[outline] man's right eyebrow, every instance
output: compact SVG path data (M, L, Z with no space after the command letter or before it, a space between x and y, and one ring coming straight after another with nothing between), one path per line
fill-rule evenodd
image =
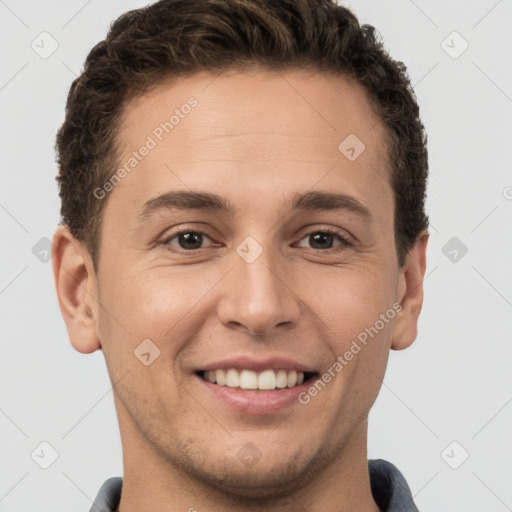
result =
M235 207L220 196L212 193L204 192L182 191L170 191L150 199L145 203L137 215L141 221L145 221L154 214L162 210L169 210L173 209L186 210L206 210L231 214L235 214Z

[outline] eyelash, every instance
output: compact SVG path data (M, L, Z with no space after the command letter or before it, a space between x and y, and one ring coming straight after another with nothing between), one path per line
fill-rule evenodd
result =
M335 252L353 246L353 243L346 238L340 235L339 231L333 228L324 228L320 229L314 230L306 234L300 241L314 234L324 234L335 235L341 243L341 245L337 247L333 247L326 249L312 249L321 252ZM189 229L180 231L164 239L161 243L166 249L182 254L189 254L206 248L202 247L197 249L184 249L180 248L176 249L169 249L170 245L170 241L182 234L191 233L199 234L205 236L211 240L214 240L204 232L196 230Z

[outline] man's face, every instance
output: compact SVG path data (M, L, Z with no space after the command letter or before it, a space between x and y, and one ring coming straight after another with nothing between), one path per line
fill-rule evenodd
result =
M119 136L121 168L137 151L140 160L110 193L104 212L97 287L97 330L113 384L125 457L151 453L154 457L195 477L241 494L288 487L336 460L355 443L365 442L367 414L378 393L392 342L393 321L382 322L398 299L400 277L394 241L394 205L383 129L359 87L341 77L296 71L277 73L257 70L219 75L203 73L161 85L128 105ZM232 368L232 381L243 370L273 370L280 385L294 384L294 369L317 374L301 385L264 391L235 389L206 381L201 371ZM158 196L179 192L218 195L229 208L181 208ZM348 195L368 210L368 215L348 207L328 208L324 198L292 204L296 198L311 193ZM375 329L351 359L344 357L360 334L371 327ZM315 394L307 391L331 367L332 379ZM167 133L161 127L178 108L180 121ZM244 373L243 382L250 386L255 377L251 371ZM273 376L267 371L262 381L272 387ZM192 96L198 103L190 108L181 108ZM364 151L354 141L353 134L366 145ZM139 149L144 145L150 148L143 158ZM342 153L338 146L350 136ZM343 356L342 370L334 364Z

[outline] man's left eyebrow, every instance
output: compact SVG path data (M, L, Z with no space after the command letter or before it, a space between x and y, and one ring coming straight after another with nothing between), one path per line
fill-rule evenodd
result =
M296 210L314 211L325 210L343 210L353 212L359 215L364 221L371 222L373 217L369 209L363 203L353 196L342 193L335 193L313 191L294 196L291 201L291 209Z

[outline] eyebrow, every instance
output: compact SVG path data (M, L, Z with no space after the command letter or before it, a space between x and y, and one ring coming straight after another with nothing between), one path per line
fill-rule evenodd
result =
M207 210L232 215L236 214L236 207L222 196L206 192L182 191L171 191L148 200L141 209L138 215L140 220L144 221L160 211L176 209L183 210ZM347 194L310 191L305 193L294 195L288 203L289 209L293 211L300 211L343 210L357 213L364 221L372 221L372 215L369 209L356 198Z

